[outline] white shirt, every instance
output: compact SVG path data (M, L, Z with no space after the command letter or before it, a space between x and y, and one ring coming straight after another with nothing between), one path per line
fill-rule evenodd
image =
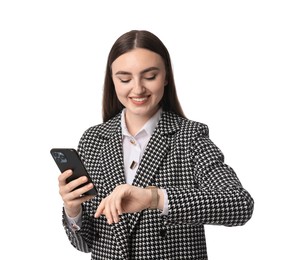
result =
M124 171L126 183L131 185L134 179L138 168L146 147L153 133L160 118L162 113L162 109L159 109L145 124L133 137L130 133L127 128L125 120L125 108L122 112L121 117L122 137L124 164ZM68 220L73 230L80 230L81 222L82 210L75 218L71 218L66 214ZM162 212L163 216L168 214L168 199L166 190L162 189L164 196L164 207Z
M125 119L125 108L121 115L121 122L123 143L124 166L126 183L131 184L133 181L140 162L146 147L155 128L161 116L162 110L160 109L153 115L137 133L133 137L129 132L126 126Z

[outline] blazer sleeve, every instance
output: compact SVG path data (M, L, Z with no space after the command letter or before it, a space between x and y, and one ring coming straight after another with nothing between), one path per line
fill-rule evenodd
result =
M232 226L243 225L251 218L254 206L254 201L248 192L244 189L235 173L233 169L224 163L224 157L222 153L214 143L209 138L209 131L207 126L203 124L198 124L195 131L190 134L190 143L189 147L192 170L196 184L191 188L187 184L187 187L168 187L167 190L169 201L169 211L168 220L174 223L183 223L195 225L210 224Z
M96 236L93 228L93 221L91 217L92 213L91 212L87 212L86 207L88 205L92 203L87 202L82 204L82 209L83 209L81 218L82 222L82 225L80 229L72 229L66 217L64 209L63 208L62 217L62 223L67 236L71 244L78 250L87 253L91 252L91 247L93 243ZM85 144L88 137L88 134L91 128L87 130L86 130L82 136L80 140L78 145L77 150L83 162L86 163Z

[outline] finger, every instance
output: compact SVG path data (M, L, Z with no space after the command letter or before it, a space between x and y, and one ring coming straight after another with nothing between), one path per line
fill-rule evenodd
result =
M108 224L112 224L113 222L111 211L110 206L110 199L109 201L106 197L105 202L104 211L102 211L102 214L104 214L107 220Z
M76 199L81 205L82 203L87 201L95 197L95 195L84 195L86 196L81 196L81 197Z
M103 199L98 208L95 214L95 217L99 217L101 215L105 215L105 216L107 220L108 224L112 224L114 222L113 219L111 212L110 204L110 200L108 196L107 198Z
M111 213L106 213L106 215L110 214L111 215L107 217L110 221L110 222L114 223L118 223L120 220L120 215L122 214L122 210L121 203L122 199L120 195L118 193L117 196L111 196L109 206L109 212Z
M104 198L98 207L94 215L95 218L101 217L99 216L102 215L104 211L105 208L104 203Z
M110 224L110 226L113 222L113 218L111 212L109 208L105 207L104 216L105 214L108 224Z
M71 181L65 186L68 192L70 192L76 190L79 186L84 184L87 183L88 180L86 176L81 176L83 177L80 177L72 181ZM84 185L83 187L85 187Z
M121 199L117 198L115 202L115 206L117 211L117 214L118 216L123 214L123 210L121 205L122 203Z
M79 197L84 196L86 195L84 194L93 188L93 184L91 183L89 183L81 187L77 188L77 186L73 189L72 190L71 194L76 197Z
M67 185L60 188L60 195L61 195L64 202L69 203L69 201L73 201L82 197L86 197L86 195L82 195L85 193L92 188L93 188L93 184L91 183L88 184L80 188L76 189L73 190L67 183ZM88 200L86 198L82 200L80 202ZM74 201L77 203L79 203L79 201ZM96 196L94 195L90 196L92 197ZM89 198L90 200L90 197Z
M65 209L66 209L70 212L74 212L77 210L78 213L80 211L76 208L79 208L83 202L87 201L93 198L95 196L91 195L86 195L88 196L84 196L74 199L65 199L64 201L64 205ZM74 217L75 216L78 214L74 213L73 214ZM72 216L72 214L70 213L69 216Z
M67 170L60 174L58 178L59 183L59 187L60 186L66 185L66 179L72 175L73 174L72 170L68 169L70 170Z
M119 219L118 210L115 202L113 205L112 204L110 208L111 218L112 222L117 223L119 222Z

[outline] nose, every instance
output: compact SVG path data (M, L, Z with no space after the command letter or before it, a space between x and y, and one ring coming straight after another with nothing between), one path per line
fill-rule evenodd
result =
M133 93L136 95L140 95L144 93L145 93L146 89L141 79L135 79L133 89Z

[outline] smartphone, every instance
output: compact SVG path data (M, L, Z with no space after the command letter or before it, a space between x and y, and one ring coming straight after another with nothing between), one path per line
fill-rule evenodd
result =
M71 148L51 148L50 152L61 173L69 169L73 170L73 174L68 178L67 179L67 183L78 178L82 176L86 176L89 180L87 182L75 188L77 189L89 183L93 183L78 153L75 149ZM97 193L95 186L91 189L82 195L96 195Z

